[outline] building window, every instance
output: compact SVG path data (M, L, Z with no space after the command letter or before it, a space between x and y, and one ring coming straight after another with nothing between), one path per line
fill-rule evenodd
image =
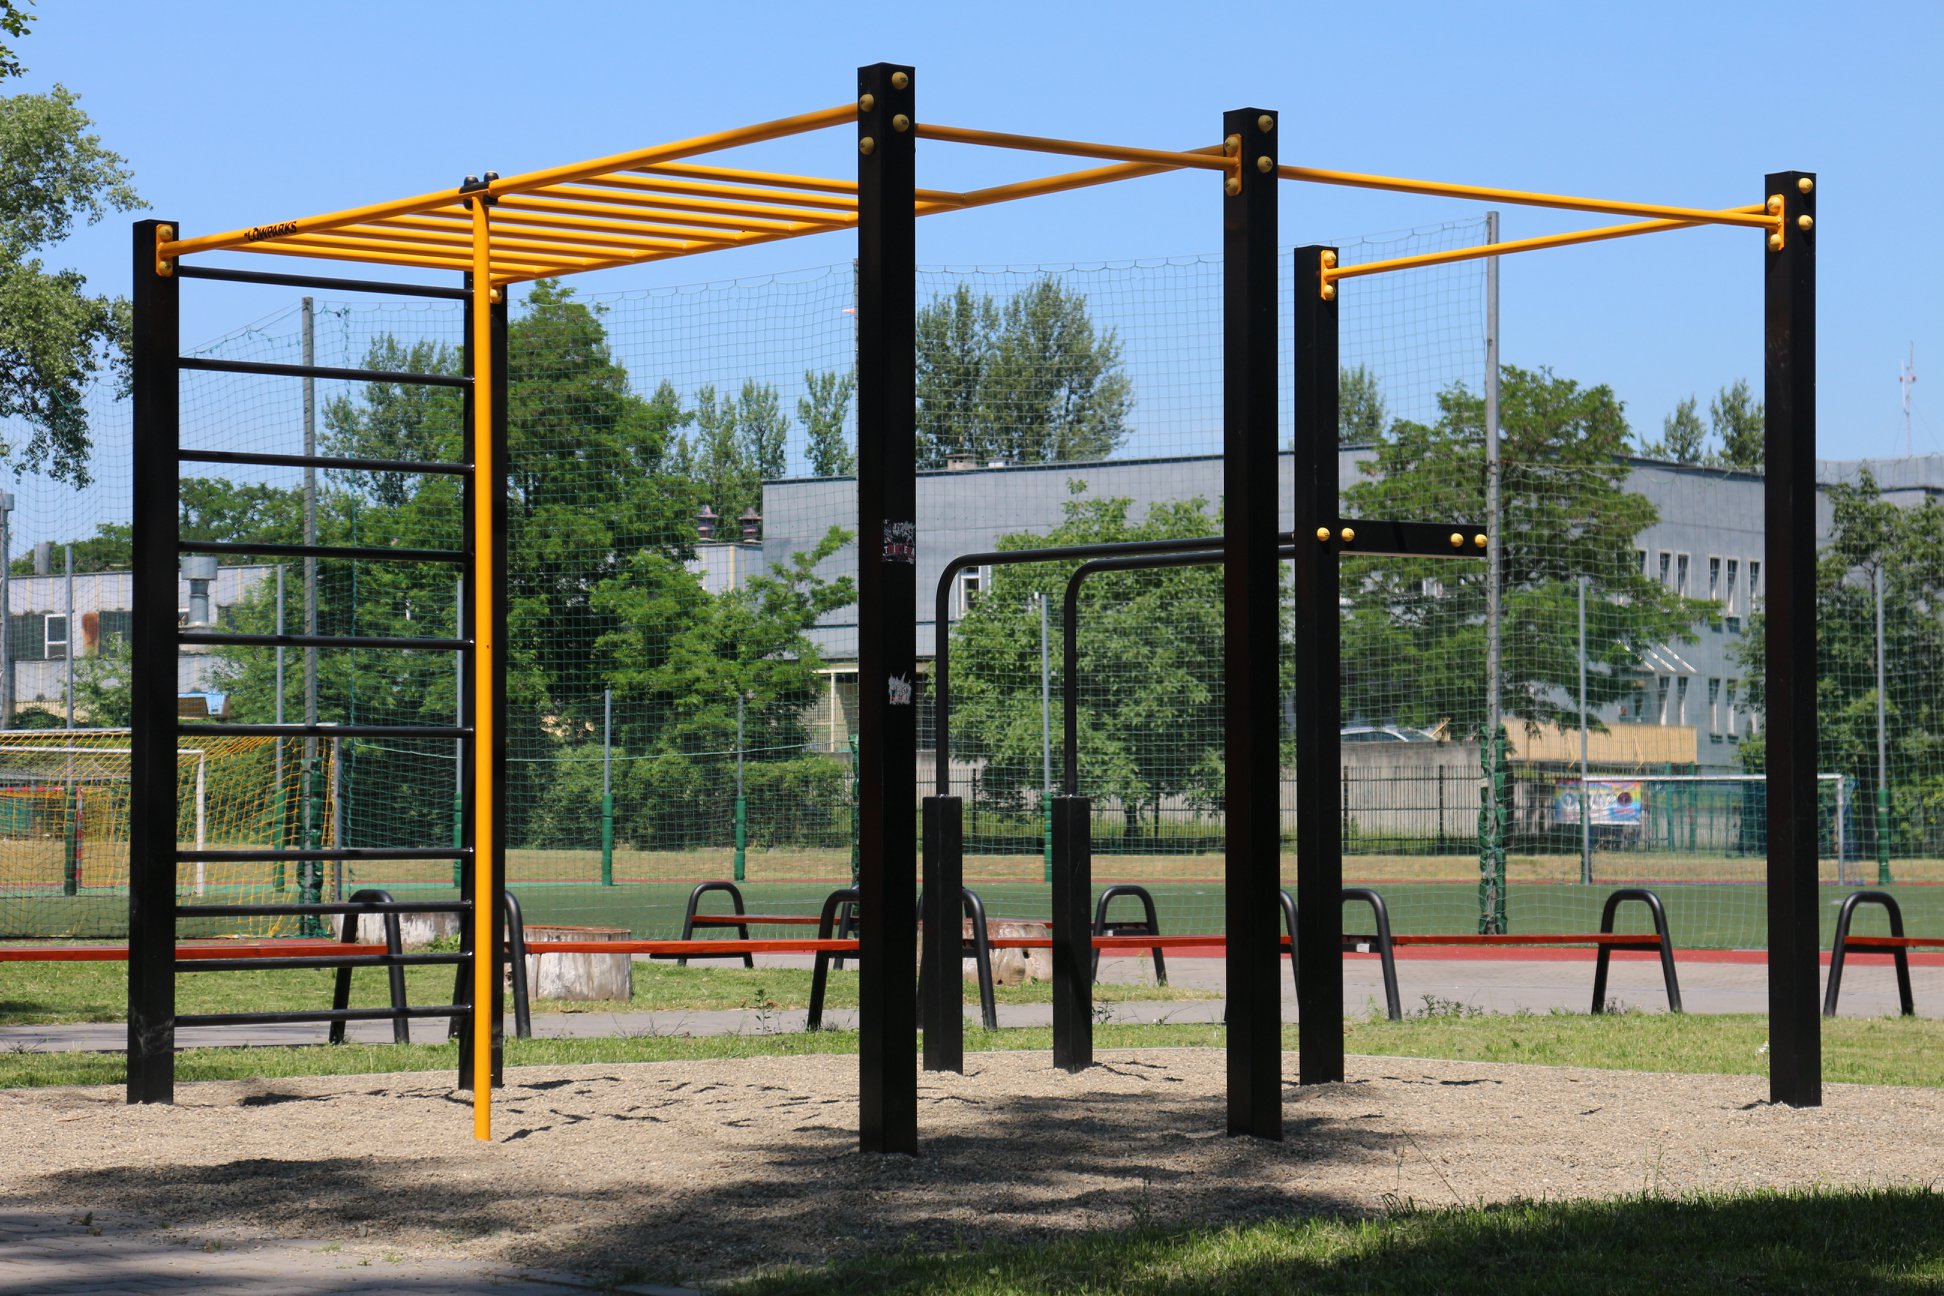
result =
M1667 676L1659 676L1657 680L1658 695L1657 700L1657 709L1658 723L1664 726L1669 722L1669 707L1672 679Z
M1686 700L1689 687L1689 676L1679 676L1676 681L1676 724L1685 726L1687 722Z
M1726 730L1729 741L1738 741L1737 726L1736 699L1738 680L1728 680L1725 685Z
M1690 594L1690 555L1685 553L1677 553L1676 557L1675 572L1676 572L1675 591L1679 596L1686 597Z
M1710 742L1717 743L1722 742L1721 721L1721 687L1722 681L1718 678L1710 678L1708 682L1708 723Z
M1760 560L1749 559L1747 565L1748 578L1747 585L1747 590L1750 609L1753 610L1754 602L1760 593L1759 584L1762 564Z
M1636 549L1637 569L1643 577L1650 577L1649 558L1648 550L1643 549Z
M1722 559L1718 556L1710 555L1708 559L1709 570L1708 577L1708 592L1707 597L1711 600L1720 600L1721 593Z
M989 585L991 577L991 568L986 566L976 566L965 569L958 575L955 614L961 618L970 612Z
M1724 604L1726 612L1732 616L1738 613L1737 602L1736 603L1739 562L1734 558L1728 558L1726 562L1726 575Z
M126 645L132 638L132 611L124 609L103 609L100 614L97 652L110 652L118 642Z
M68 622L65 614L50 614L45 618L44 629L45 659L50 660L63 658L67 655L68 635Z
M1664 587L1669 585L1670 581L1672 554L1664 550L1659 552L1658 558L1659 574L1659 581Z

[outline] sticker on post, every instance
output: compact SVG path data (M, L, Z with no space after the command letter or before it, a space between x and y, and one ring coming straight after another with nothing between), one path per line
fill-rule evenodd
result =
M887 522L883 526L883 543L882 554L884 562L915 565L916 538L915 523L909 521Z
M910 706L913 698L913 684L907 676L898 675L888 678L888 696L889 706Z

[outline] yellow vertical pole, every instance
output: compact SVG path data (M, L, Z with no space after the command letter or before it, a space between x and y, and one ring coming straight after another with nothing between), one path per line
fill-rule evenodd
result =
M492 1069L491 1004L498 993L493 904L495 819L494 772L498 760L494 702L495 654L493 609L498 579L494 561L499 539L494 530L493 485L501 469L494 458L492 275L489 212L484 191L472 200L473 405L474 417L474 553L471 587L475 649L473 669L475 746L473 801L473 916L472 1075L474 1136L483 1142L491 1139Z

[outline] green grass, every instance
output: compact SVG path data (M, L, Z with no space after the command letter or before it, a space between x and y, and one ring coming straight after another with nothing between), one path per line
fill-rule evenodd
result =
M1359 1021L1346 1027L1346 1044L1351 1053L1702 1074L1760 1074L1766 1071L1766 1020L1752 1015L1613 1014L1597 1018L1563 1014L1473 1015L1434 1013L1398 1023ZM512 1067L719 1059L855 1051L855 1032L829 1032L706 1036L650 1035L605 1038L508 1040L507 1061ZM187 1049L178 1056L178 1075L183 1081L455 1069L457 1046L443 1043L405 1046L355 1044L293 1048ZM1830 1082L1944 1087L1944 1022L1901 1018L1841 1018L1824 1023L1824 1073ZM123 1083L125 1063L119 1054L0 1053L0 1088ZM1227 1038L1222 1025L1098 1025L1094 1028L1097 1048L1221 1047ZM968 1050L1050 1050L1050 1029L1028 1028L985 1032L967 1027ZM1284 1031L1285 1050L1298 1047L1294 1027Z
M812 973L807 969L692 966L637 962L634 966L632 1002L534 1000L535 1013L735 1009L799 1010L808 1006ZM70 962L0 964L0 1026L125 1021L126 963ZM244 971L182 974L177 979L177 1009L183 1013L236 1011L247 1005L254 1011L304 1010L330 1007L334 973L320 970ZM448 967L407 968L408 1001L415 1004L449 1004L454 975ZM1096 988L1096 1001L1208 999L1214 992L1189 988L1104 983ZM390 1003L386 979L379 970L367 969L353 973L352 1006L385 1006ZM1050 1003L1050 982L995 987L995 999L1002 1004ZM831 973L825 1003L835 1009L858 1005L856 970ZM976 986L966 983L967 1003L976 1003Z
M603 887L590 883L516 883L528 923L620 926L645 939L677 935L691 882L650 881ZM1761 886L1650 880L1665 902L1678 948L1762 948L1767 939ZM1476 879L1440 882L1386 877L1381 862L1367 864L1353 856L1345 861L1348 883L1376 876L1398 932L1457 933L1477 930ZM1508 918L1513 932L1595 931L1602 902L1612 888L1632 881L1615 877L1595 884L1514 882L1507 890ZM126 896L37 896L10 903L0 916L10 935L87 932L118 939L126 930ZM1219 934L1225 929L1221 881L1177 881L1162 877L1143 879L1155 899L1165 932ZM752 881L743 888L751 912L815 914L833 883ZM1049 888L1041 882L972 880L993 917L1043 919L1049 911ZM1944 934L1944 885L1892 885L1912 934ZM1821 942L1826 948L1832 937L1837 904L1854 887L1820 887ZM395 885L399 899L448 898L454 893L448 886ZM1185 872L1220 872L1220 857L1185 857L1174 866ZM1094 867L1103 888L1116 873L1114 856L1101 856ZM219 934L211 923L186 919L181 928L184 935ZM1345 919L1353 930L1365 930L1368 910L1348 905ZM752 935L807 935L805 928L756 927ZM1881 917L1866 909L1857 931L1884 931ZM1641 929L1639 905L1622 912L1622 929ZM1710 869L1707 859L1683 864L1690 875Z
M1311 1218L1193 1229L1159 1229L1134 1221L1127 1230L942 1255L868 1254L816 1270L746 1279L718 1290L734 1296L845 1296L857 1292L938 1296L1020 1296L1051 1292L1135 1296L1257 1296L1261 1293L1487 1293L1498 1296L1571 1292L1722 1295L1742 1292L1909 1293L1944 1290L1944 1196L1921 1189L1736 1193L1594 1201L1517 1202L1472 1208L1419 1210L1404 1202L1377 1219Z

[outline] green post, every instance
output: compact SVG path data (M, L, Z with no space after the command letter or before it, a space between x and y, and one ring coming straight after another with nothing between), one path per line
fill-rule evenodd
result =
M602 800L601 829L601 885L614 886L613 855L614 825L614 804L612 793L604 793ZM742 874L739 865L738 878Z
M1507 930L1505 891L1506 877L1504 830L1510 798L1505 731L1501 725L1482 746L1481 759L1483 779L1479 820L1480 878L1479 901L1480 905L1479 930L1480 934L1504 934Z
M848 740L852 763L851 798L851 830L850 835L851 857L851 884L854 889L861 885L860 820L858 810L861 791L861 782L859 772L859 739L854 735Z
M1877 882L1880 887L1892 885L1890 862L1890 798L1888 785L1880 778L1876 791L1876 838L1878 871Z
M70 897L78 894L80 868L79 849L80 831L79 796L78 791L71 783L64 797L64 817L63 848L64 861L63 882L63 894Z
M746 816L746 797L739 791L735 803L735 846L734 881L741 882L745 880L746 870L747 821Z
M1052 880L1052 798L1048 796L1043 798L1043 881L1050 884Z
M304 777L307 804L305 840L305 849L321 849L323 844L323 826L326 804L324 774L321 760L314 757L307 762ZM297 865L298 903L315 904L322 902L323 863L315 860L302 860ZM307 936L326 935L325 926L316 915L305 915L300 921L300 932Z
M460 799L455 795L452 818L452 844L455 850L464 849L464 820L463 805ZM455 858L452 868L453 885L456 891L463 887L463 862Z

